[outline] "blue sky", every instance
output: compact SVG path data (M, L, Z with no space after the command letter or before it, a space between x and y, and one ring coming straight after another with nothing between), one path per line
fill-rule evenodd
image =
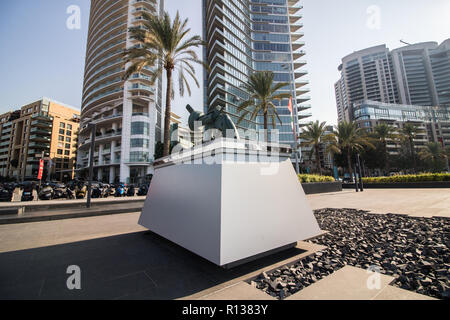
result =
M90 0L1 0L0 5L0 97L0 113L13 109L44 96L78 107L81 103L85 50ZM342 57L352 52L368 47L386 43L391 50L400 46L400 38L411 43L426 41L434 41L441 42L450 37L450 0L303 0L304 29L308 66L310 85L314 118L334 124L337 119L333 84L340 77L337 68ZM166 0L166 9L173 15L178 9L182 16L190 19L190 25L194 33L201 34L201 0ZM191 98L176 99L174 111L185 117L184 106L188 103L202 109L202 90L196 90ZM67 9L70 5L78 5L81 9L81 30L66 29ZM380 14L379 28L368 28L367 22L371 16L366 11L372 6L378 6Z

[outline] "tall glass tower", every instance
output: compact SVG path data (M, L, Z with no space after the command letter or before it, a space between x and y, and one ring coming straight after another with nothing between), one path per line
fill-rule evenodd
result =
M292 94L297 131L311 115L308 111L311 107L306 103L311 99L306 95L310 90L304 87L309 83L302 78L308 73L303 68L307 63L301 58L306 54L302 49L305 43L301 41L303 36L300 12L302 8L299 0L203 0L204 16L204 37L207 43L205 51L205 60L210 66L212 70L205 78L205 108L217 106L222 106L236 123L239 116L237 109L241 102L247 100L248 94L242 89L242 85L253 72L264 71L272 71L275 75L275 81L290 83L282 90ZM291 122L291 115L288 107L290 99L286 99L276 104L283 124L278 124L277 128L280 132L280 143L294 144L294 137ZM238 125L242 129L262 129L263 118L261 114L255 121L245 120Z

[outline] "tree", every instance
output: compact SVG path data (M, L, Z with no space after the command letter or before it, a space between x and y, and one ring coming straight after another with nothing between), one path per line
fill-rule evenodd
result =
M198 57L194 49L204 45L204 43L199 35L188 38L191 29L187 29L188 19L181 21L178 11L175 18L172 22L167 12L160 16L154 16L142 11L143 27L136 27L130 28L130 35L139 42L139 46L124 51L125 63L132 63L126 71L124 78L127 79L132 75L140 72L146 67L154 67L154 71L149 71L151 74L151 82L155 83L165 69L167 80L166 103L164 129L164 147L163 156L168 156L170 152L170 134L171 112L171 102L174 97L173 72L177 69L179 77L179 85L180 95L184 96L185 87L191 96L191 90L186 75L187 73L199 88L200 86L195 74L195 70L192 64L199 64L207 67ZM145 69L147 73L149 69Z
M374 128L374 131L373 136L381 142L383 146L383 151L385 159L385 171L389 176L390 170L389 154L387 146L388 144L388 140L395 140L399 137L398 136L396 132L398 130L394 127L390 125L383 123L381 123Z
M155 153L154 158L155 160L163 157L164 151L164 144L162 142L158 141L155 146Z
M244 120L247 115L251 114L250 120L254 120L261 112L264 118L265 141L268 142L268 119L271 118L274 130L276 127L276 117L282 125L282 122L278 114L277 109L273 102L275 100L279 100L290 97L290 93L279 93L279 90L290 85L287 83L278 83L274 84L274 72L258 72L252 74L249 78L247 83L243 84L243 89L247 91L250 95L250 98L242 103L238 108L238 112L243 112L238 121L238 124Z
M445 152L440 143L433 142L435 143L430 143L423 149L419 152L419 156L421 159L430 163L434 172L438 172L438 171L442 170L443 164L443 159L444 161L447 157L446 150Z
M351 177L353 177L352 158L353 152L361 152L364 148L366 146L371 148L375 148L365 133L364 129L357 128L356 124L352 122L342 122L337 125L333 134L333 140L330 144L328 148L332 152L340 154L345 152L347 156L347 161L348 171Z
M412 123L406 123L402 129L401 132L401 137L406 141L407 141L409 152L410 150L410 155L413 162L413 167L414 171L416 171L417 165L417 161L415 149L415 145L414 141L416 138L418 134L424 133L424 130L420 128L416 125Z
M313 154L315 155L316 165L320 175L322 175L322 168L320 158L320 148L324 143L333 141L333 135L326 135L326 122L322 122L316 121L306 126L302 133L301 132L300 139L302 140L301 147L311 147L312 149L310 155L311 159Z

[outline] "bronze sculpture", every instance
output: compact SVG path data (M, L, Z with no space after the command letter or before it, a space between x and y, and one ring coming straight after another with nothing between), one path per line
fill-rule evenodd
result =
M221 132L223 137L239 139L239 134L237 129L235 125L229 116L223 112L223 108L216 107L210 108L207 114L202 113L194 110L189 104L186 107L190 114L189 119L189 127L191 131L196 130L195 123L200 121L201 125L205 127L205 131L207 131L215 129ZM231 130L232 135L228 136Z

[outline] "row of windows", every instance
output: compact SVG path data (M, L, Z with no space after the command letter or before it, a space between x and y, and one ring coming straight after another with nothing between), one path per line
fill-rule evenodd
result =
M259 12L273 14L287 14L287 8L285 7L276 7L264 6L260 6L253 5L252 4L251 9L253 12Z

